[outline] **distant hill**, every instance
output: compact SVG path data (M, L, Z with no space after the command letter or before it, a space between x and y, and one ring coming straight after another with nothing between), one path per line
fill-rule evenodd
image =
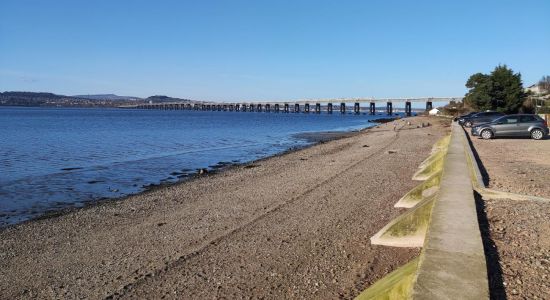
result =
M42 106L65 107L115 107L127 105L134 105L152 102L157 103L176 102L189 103L196 102L192 100L176 98L158 95L149 97L145 99L129 96L120 96L112 94L79 95L73 96L59 95L54 93L40 92L5 91L0 93L0 106Z
M176 98L171 97L162 95L154 95L156 96L151 96L145 99L145 102L161 103L174 102L193 102L193 100L186 99Z
M88 95L75 95L71 97L80 98L94 100L103 100L118 101L123 100L132 101L136 101L143 100L142 98L131 96L121 96L114 94L92 94Z

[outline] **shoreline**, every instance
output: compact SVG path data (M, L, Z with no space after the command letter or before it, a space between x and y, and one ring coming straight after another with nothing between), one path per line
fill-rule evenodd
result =
M350 298L418 253L417 249L392 249L370 245L369 237L391 219L400 213L393 208L394 201L417 183L409 179L415 168L429 153L433 144L447 129L439 124L425 128L417 128L421 120L436 124L436 120L419 117L390 123L343 138L248 163L256 167L232 166L220 172L130 196L122 201L108 201L53 218L31 221L0 230L0 253L4 253L0 263L0 273L6 280L0 284L0 294L15 297L58 297L123 298L127 296L158 297L168 292L171 297L211 298L220 292L230 298L245 296L273 298L313 296L319 298ZM405 130L395 131L394 124L399 124Z
M319 144L354 136L382 124L405 118L397 115L393 117L383 117L367 122L375 125L356 130L344 131L330 131L308 132L299 133L292 136L293 138L306 140L308 144L292 147L283 151L257 159L245 162L219 162L215 165L207 166L201 169L197 169L193 172L181 177L177 176L178 180L174 181L167 180L172 176L161 179L159 184L152 183L143 186L141 191L116 197L102 197L93 199L83 200L72 203L68 203L66 207L58 209L48 209L36 216L26 220L0 226L0 232L7 228L32 221L54 218L80 210L112 202L123 201L130 197L148 193L148 192L192 181L205 176L209 176L223 172L235 167L251 165L258 162L275 157L281 156L312 147ZM202 170L206 170L206 174L199 174Z

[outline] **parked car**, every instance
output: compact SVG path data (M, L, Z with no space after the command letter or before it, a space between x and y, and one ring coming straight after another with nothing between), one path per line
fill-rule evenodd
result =
M539 140L549 135L549 130L547 122L538 115L524 114L514 114L501 117L491 122L473 126L471 130L472 135L476 136L480 136L484 139L490 139L494 137L508 136L511 137L527 136L533 138L531 139Z
M458 121L460 125L462 125L465 118L467 118L479 112L470 112L470 113L456 117L455 119L454 117L454 121Z
M505 115L506 114L498 112L492 111L487 111L485 112L480 112L468 117L463 119L463 125L466 127L471 127L478 124L486 123L491 122L496 119Z

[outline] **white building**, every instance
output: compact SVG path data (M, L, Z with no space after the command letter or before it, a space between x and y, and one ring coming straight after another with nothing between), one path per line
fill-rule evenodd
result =
M433 108L433 109L429 111L429 115L438 115L442 112L438 109L436 108Z
M535 84L530 86L524 89L527 91L531 91L533 94L537 95L542 93L542 92L538 84Z

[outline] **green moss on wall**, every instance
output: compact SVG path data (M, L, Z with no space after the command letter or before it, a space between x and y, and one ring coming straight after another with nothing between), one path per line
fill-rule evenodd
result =
M384 300L407 299L411 299L411 295L414 279L418 265L419 258L415 258L415 259L379 280L354 299L359 300Z
M401 198L395 205L395 207L403 207L410 208L422 201L424 192L429 189L438 189L441 180L442 174L441 170L433 175L423 182L418 185Z

